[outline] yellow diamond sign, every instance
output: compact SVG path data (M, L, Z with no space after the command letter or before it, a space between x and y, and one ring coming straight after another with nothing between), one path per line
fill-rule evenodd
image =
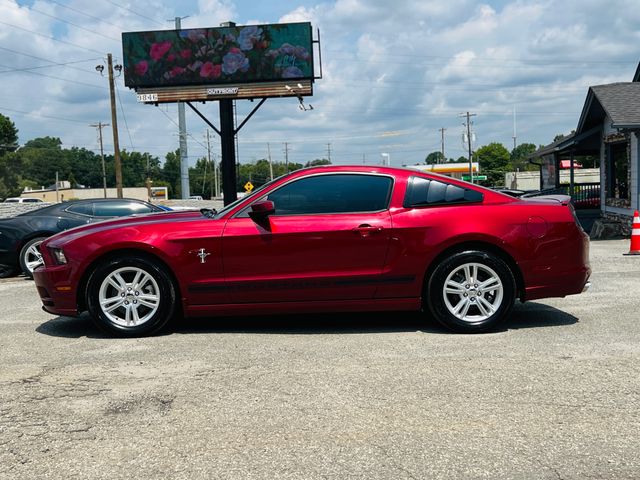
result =
M249 193L254 189L254 185L249 181L246 181L248 182L244 184L244 188L247 193Z

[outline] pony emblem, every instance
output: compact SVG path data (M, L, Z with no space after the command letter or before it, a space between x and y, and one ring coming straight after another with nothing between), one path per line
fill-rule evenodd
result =
M197 254L196 254L200 259L200 263L202 264L206 263L206 257L212 254L206 252L204 248L200 248L202 249L199 249Z

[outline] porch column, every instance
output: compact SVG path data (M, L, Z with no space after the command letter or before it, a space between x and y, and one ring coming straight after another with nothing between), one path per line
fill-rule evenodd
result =
M570 187L569 194L573 199L574 185L574 150L571 150L570 157Z

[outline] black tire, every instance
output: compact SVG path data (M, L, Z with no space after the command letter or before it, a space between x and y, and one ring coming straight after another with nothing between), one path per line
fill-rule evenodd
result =
M509 267L500 257L487 252L472 250L457 253L443 260L435 269L428 282L424 297L427 301L430 312L437 321L450 330L461 333L479 333L495 330L509 315L515 302L516 286L513 273Z
M112 335L123 337L134 337L152 335L162 329L172 317L176 309L176 289L164 266L157 261L143 257L127 256L107 260L96 268L89 279L86 292L88 310L93 321L100 329Z
M48 237L37 237L28 241L21 250L19 256L19 260L22 271L27 278L33 278L33 270L43 264L42 259L39 253L39 245Z
M18 271L18 269L10 265L2 264L0 264L0 279L4 278L8 278L16 275Z

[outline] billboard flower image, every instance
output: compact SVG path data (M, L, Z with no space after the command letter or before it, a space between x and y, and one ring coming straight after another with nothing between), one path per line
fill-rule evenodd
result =
M211 78L215 79L220 77L222 69L221 65L214 65L210 62L207 62L201 65L200 72L200 76L204 78Z
M223 62L222 69L223 73L228 75L232 75L239 70L243 71L247 71L249 67L249 60L240 50L236 48L232 48L223 58Z
M196 29L123 33L125 84L131 88L188 85L202 85L274 81L286 79L313 79L313 69L311 25L307 23L295 23Z
M170 41L163 41L165 42L156 43L152 44L150 50L150 56L152 60L157 61L161 59L171 48L172 45Z
M252 50L255 44L261 40L262 34L262 28L255 26L249 26L242 29L238 38L238 42L241 50Z
M144 76L146 73L148 69L148 62L144 60L142 61L141 61L135 65L135 74L139 76Z

